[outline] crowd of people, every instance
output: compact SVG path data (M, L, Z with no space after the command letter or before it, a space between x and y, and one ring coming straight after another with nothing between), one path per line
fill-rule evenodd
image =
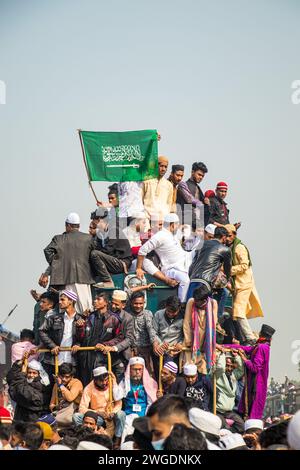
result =
M258 334L252 331L249 319L264 316L254 282L250 252L238 236L241 223L231 223L226 198L229 186L223 181L217 183L215 190L202 191L200 185L208 170L203 162L193 162L190 177L184 182L184 165L173 165L167 179L168 158L158 157L159 177L141 182L121 182L109 186L107 203L98 201L96 210L92 212L89 233L80 232L80 216L73 211L66 217L64 233L54 236L44 251L48 265L39 279L39 285L46 289L43 293L30 292L36 301L33 318L33 330L24 329L12 349L12 365L6 377L9 396L2 390L0 406L0 446L4 450L46 449L53 450L121 449L162 450L212 450L290 448L300 449L299 414L275 424L264 422L262 418L267 394L270 348L275 329L263 323ZM157 311L151 311L148 305L149 296L155 292L157 282L168 287L168 294ZM123 275L124 289L115 288L114 275Z

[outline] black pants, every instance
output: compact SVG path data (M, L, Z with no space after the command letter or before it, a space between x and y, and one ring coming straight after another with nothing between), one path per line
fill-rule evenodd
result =
M91 262L96 275L97 282L110 282L112 279L110 274L119 274L124 273L124 263L120 260L112 256L106 254L98 250L93 250L91 253Z
M235 433L238 433L243 434L244 432L244 421L239 414L236 413L232 411L227 411L229 412L217 412L217 415L222 419L223 427ZM234 422L231 427L227 425L226 418L229 419L233 420Z

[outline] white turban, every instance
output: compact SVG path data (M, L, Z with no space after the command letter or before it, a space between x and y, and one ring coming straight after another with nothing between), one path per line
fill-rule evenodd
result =
M34 359L28 363L28 368L32 369L33 370L38 371L41 379L41 383L46 386L48 386L50 383L49 377L48 375L42 366L42 364L36 360Z

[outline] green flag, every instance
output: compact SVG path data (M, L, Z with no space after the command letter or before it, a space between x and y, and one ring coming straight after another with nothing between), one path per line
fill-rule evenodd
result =
M158 134L156 130L139 130L141 131L117 132L101 132L79 131L83 147L84 156L90 181L140 181L158 177L158 149L157 140Z

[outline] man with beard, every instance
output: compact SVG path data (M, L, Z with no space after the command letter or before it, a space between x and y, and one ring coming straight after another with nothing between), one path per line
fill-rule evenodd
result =
M21 361L16 361L10 370L7 375L7 382L9 386L9 392L11 399L16 402L16 407L14 417L14 421L23 421L25 422L36 421L43 415L47 414L50 400L51 388L49 378L42 366L42 364L35 360L33 360L28 363L27 372Z
M82 347L88 347L95 346L97 351L83 351L77 353L78 370L78 374L84 386L88 384L92 377L92 370L101 365L106 365L107 361L107 355L108 347L116 345L124 339L123 333L121 331L121 321L108 310L108 296L104 293L100 293L95 295L94 306L94 311L85 319L79 319L76 323L76 345ZM112 356L113 366L115 367L122 362L118 355L114 354Z
M182 377L177 377L178 370L178 366L174 362L170 361L163 365L161 375L161 379L163 388L163 392L159 391L157 393L157 398L159 398L163 395L173 394L178 395L182 397L185 395L186 383L185 379Z
M198 373L197 367L194 363L184 364L183 370L184 376L186 383L185 397L193 402L193 406L201 409L206 411L210 411L210 405L212 394L212 387L211 382L208 377L204 374Z
M79 407L79 412L73 415L73 422L77 425L81 425L83 421L84 416L87 411L93 411L98 414L97 427L105 427L108 429L112 429L112 423L114 420L115 428L115 433L116 437L120 438L122 434L122 420L123 416L120 413L122 407L122 403L120 400L116 400L116 383L113 379L113 403L110 403L109 398L109 375L106 367L102 366L93 369L93 380L84 388L83 393Z
M124 406L122 410L124 427L123 430L122 439L123 441L127 435L133 433L132 423L134 419L145 415L149 406L156 400L157 384L150 376L145 364L144 358L139 357L133 357L130 359L126 370L125 377L118 386L118 390L114 392L117 399L123 399ZM116 440L115 443L115 449L119 446L122 440Z

